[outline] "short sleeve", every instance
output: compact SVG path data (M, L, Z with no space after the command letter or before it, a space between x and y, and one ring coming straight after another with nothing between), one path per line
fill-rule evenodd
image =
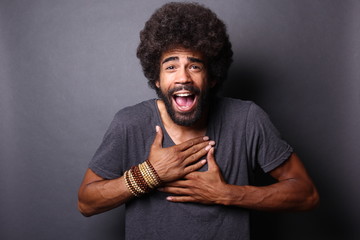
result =
M274 169L280 165L288 159L293 151L292 147L286 142L282 139L278 131L275 127L270 120L268 115L258 106L256 104L252 103L249 108L247 119L246 131L247 147L247 153L250 158L253 170L257 164L262 168L264 172L268 172Z
M122 175L123 171L121 163L121 151L123 144L126 140L122 138L125 136L125 129L119 120L118 113L114 118L106 132L100 145L94 155L89 164L89 168L98 175L106 179L112 179L120 177Z
M106 179L114 179L122 176L125 171L138 164L146 160L155 135L155 126L160 124L155 112L156 103L153 99L128 107L124 108L117 112L105 134L101 143L94 155L89 164L89 168L98 175Z

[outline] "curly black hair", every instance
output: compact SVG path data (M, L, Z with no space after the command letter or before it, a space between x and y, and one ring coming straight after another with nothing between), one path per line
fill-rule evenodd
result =
M148 83L151 88L158 90L155 84L159 80L160 68L160 58L163 53L171 48L180 46L192 50L201 52L205 57L207 61L207 68L210 79L217 81L217 88L226 79L228 70L232 62L232 57L233 53L231 47L225 24L209 9L197 3L179 2L172 2L164 5L156 11L145 24L144 28L140 33L140 43L137 50L137 56L140 60L145 77L148 79Z

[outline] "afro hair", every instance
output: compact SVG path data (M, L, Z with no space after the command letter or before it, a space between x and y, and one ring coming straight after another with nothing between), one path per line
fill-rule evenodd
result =
M231 47L225 24L209 9L197 3L189 3L173 2L164 5L153 13L149 20L145 24L144 28L140 33L140 43L137 50L137 56L140 60L144 74L147 79L150 87L157 90L155 83L159 80L160 66L160 58L163 53L171 48L180 46L187 49L200 52L206 57L209 79L217 81L218 88L226 78L228 70L232 62L232 57L233 53Z

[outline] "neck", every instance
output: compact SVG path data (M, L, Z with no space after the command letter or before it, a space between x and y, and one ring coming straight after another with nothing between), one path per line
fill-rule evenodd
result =
M202 116L194 125L190 126L182 126L177 124L172 120L167 111L164 102L161 100L157 100L157 105L160 113L161 119L165 128L165 129L175 144L178 144L184 142L188 140L197 137L206 135L207 119L207 112L209 111L205 111Z

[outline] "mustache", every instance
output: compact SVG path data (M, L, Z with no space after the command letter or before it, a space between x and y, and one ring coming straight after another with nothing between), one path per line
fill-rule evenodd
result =
M190 92L196 95L200 94L200 89L194 86L188 85L185 85L181 86L175 87L169 90L168 93L169 95L173 95L174 93L178 91L185 90Z

